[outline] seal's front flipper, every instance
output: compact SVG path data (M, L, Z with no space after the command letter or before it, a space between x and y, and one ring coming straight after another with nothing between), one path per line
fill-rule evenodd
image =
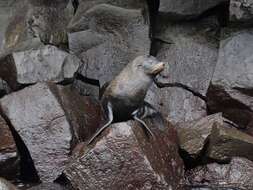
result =
M149 128L144 121L139 118L138 115L139 109L135 110L132 114L133 118L137 121L141 123L142 125L150 135L154 138L155 138L155 136L151 130Z
M88 145L92 143L94 139L98 136L112 123L113 119L113 115L112 106L110 102L107 104L108 113L108 117L109 119L107 123L101 128L100 128L98 132L96 132L94 136L89 140Z

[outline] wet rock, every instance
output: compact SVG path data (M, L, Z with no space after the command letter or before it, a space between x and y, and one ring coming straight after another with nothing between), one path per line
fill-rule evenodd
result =
M0 189L3 190L18 190L16 187L6 180L2 178L0 178Z
M160 46L156 49L158 59L168 63L165 67L165 71L162 73L162 77L158 80L165 83L172 82L178 82L193 88L196 91L204 95L206 94L217 60L218 54L218 47L217 32L219 26L216 18L211 16L197 22L163 23L159 27L159 32L156 38L161 39L165 43L157 42ZM204 100L181 88L168 88L158 89L154 87L151 92L147 95L147 100L157 108L162 113L174 124L181 122L186 122L199 119L206 115L206 105Z
M54 95L46 84L39 83L39 84L26 88L18 92L10 94L1 99L0 103L3 112L10 121L13 127L21 137L27 147L34 162L35 167L41 180L46 182L55 180L64 169L70 154L73 137L70 125L63 109Z
M72 16L68 8L68 4L69 0L59 1L51 1L53 2L42 0L37 1L27 0L23 0L19 2L14 14L10 20L6 31L4 48L15 48L18 44L28 40L32 38L39 38L44 43L48 44L52 44L63 47L67 45L67 38L66 27Z
M238 124L239 126L250 129L253 122L253 94L252 90L253 82L253 66L252 61L253 35L252 30L242 30L234 32L233 30L229 29L224 29L223 34L223 39L220 43L220 48L218 61L211 83L210 87L207 94L208 100L208 107L210 111L214 113L218 112L222 112L225 117Z
M217 187L217 189L228 190L233 190L246 189L248 190L253 188L253 182L252 178L253 172L253 163L250 161L244 158L233 158L229 164L225 164L221 165L216 163L209 164L204 166L201 166L189 171L186 175L190 183L193 184L208 185L212 187Z
M42 184L32 187L26 190L67 190L67 188L64 188L66 187L60 185L56 183L42 183Z
M4 57L0 61L1 66L0 73L1 77L6 80L12 89L16 89L20 84L29 84L33 83L46 81L59 82L63 81L67 79L71 79L81 63L79 59L75 56L67 53L51 45L47 45L35 50L31 50L16 52Z
M242 132L234 128L220 127L214 126L212 130L211 135L209 138L209 145L207 149L207 153L208 157L221 162L227 161L231 159L233 157L244 157L250 160L253 160L253 156L252 152L253 148L253 137Z
M231 0L230 3L230 20L232 21L241 22L252 23L253 15L253 1L251 0Z
M148 138L139 124L133 121L118 123L112 125L102 133L102 137L98 137L97 141L90 146L83 146L79 152L79 156L75 156L64 172L64 176L73 187L77 189L134 189L170 189L181 190L183 181L183 165L177 151L177 138L176 131L170 126L167 128L166 124L162 124L160 120L154 118L152 119L145 120L155 134L156 139Z
M141 9L129 9L106 4L99 4L92 7L86 11L82 11L82 13L79 17L77 16L71 21L74 23L79 23L71 26L69 36L69 43L70 51L77 53L84 63L84 68L80 73L87 78L92 79L99 80L100 86L114 78L115 75L124 68L124 66L138 56L148 54L150 49L149 30L148 24L145 24L145 20ZM75 42L79 41L79 43Z
M204 149L204 147L208 141L209 136L211 133L213 127L216 126L223 126L223 119L222 115L220 113L212 115L203 118L197 121L192 122L189 124L182 125L182 127L178 127L177 129L178 133L180 147L187 155L194 159L198 158L201 154Z
M196 17L200 15L207 10L212 8L224 2L226 2L226 0L194 0L190 1L178 0L160 0L160 9L159 7L160 12L161 12L168 15L167 18L175 20L176 19L190 19Z
M14 178L19 172L19 158L16 145L13 137L8 125L6 123L2 117L0 117L0 140L1 138L0 145L0 176L8 178Z

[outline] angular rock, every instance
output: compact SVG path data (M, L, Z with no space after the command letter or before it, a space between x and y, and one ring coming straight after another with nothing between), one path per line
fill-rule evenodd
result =
M209 136L211 133L213 127L216 126L223 126L223 118L222 116L219 112L218 114L211 115L194 122L191 122L187 127L187 124L181 126L183 127L177 127L180 148L192 158L195 159L199 157L204 149L204 147L208 141Z
M0 117L0 140L1 138L0 145L0 176L13 179L19 172L19 158L17 148L13 137L8 125L6 123L2 117Z
M79 156L75 156L64 172L64 176L75 189L87 189L91 190L96 189L113 189L164 189L182 190L183 175L183 165L177 151L176 136L176 132L170 125L167 129L166 125L162 124L160 120L152 118L145 121L155 134L156 139L148 138L146 134L138 123L132 121L121 123L117 123L112 125L102 133L102 138L98 137L97 141L90 146L83 146L79 152Z
M194 89L204 95L206 94L217 60L218 54L218 47L217 32L219 28L219 25L216 18L211 16L196 22L167 23L162 23L159 27L159 32L156 37L157 38L163 41L157 49L157 55L158 59L169 64L165 66L165 70L163 73L164 78L158 79L164 83L173 82L177 82L188 86ZM167 118L170 121L174 124L181 122L186 122L199 119L206 115L206 105L204 100L181 88L165 88L161 89L153 88L151 93L147 95L147 100L163 113Z
M230 20L232 21L245 23L252 24L253 18L253 1L251 0L230 0L230 11L229 9L230 16Z
M186 173L188 179L191 184L195 184L211 186L216 187L218 187L214 189L223 190L237 190L241 189L242 190L246 189L249 190L253 188L253 162L250 161L244 158L233 158L229 164L225 164L221 165L216 163L209 164L204 166L196 167L198 168L193 169Z
M19 2L14 14L10 20L6 31L4 48L15 48L18 44L33 38L40 38L41 41L46 44L53 44L57 46L66 46L67 42L67 38L66 27L72 16L68 8L68 4L69 0L57 1L51 1L53 2L42 0L35 1L29 0L23 0Z
M253 33L251 29L238 31L234 32L233 30L228 29L223 31L223 39L220 43L220 48L218 61L211 83L207 96L208 100L208 107L210 112L214 113L219 112L223 112L223 115L240 126L246 128L253 129L253 93L252 89L253 83L253 68L252 59L253 37Z
M84 63L84 68L80 73L87 78L92 79L99 80L101 86L105 83L113 79L116 74L128 63L138 56L148 54L150 49L149 28L148 24L145 24L145 20L141 9L129 9L106 4L99 4L83 12L79 17L77 15L71 22L77 22L77 29L70 29L69 38L69 43L70 51L77 53ZM79 19L81 20L79 24ZM79 41L79 43L75 42Z
M0 72L0 76L9 84L12 89L16 89L20 84L30 84L38 82L48 81L57 82L61 82L67 79L71 79L78 68L81 65L81 61L75 56L67 53L55 47L50 45L45 46L35 50L30 50L18 52L15 52L10 55L3 57L0 61L1 67Z
M234 157L244 157L248 159L253 161L253 137L242 132L234 128L228 128L220 126L219 127L215 126L214 126L212 130L211 134L209 138L209 145L207 149L207 155L208 157L221 162L227 161L233 158Z
M189 1L179 0L160 0L160 6L159 11L163 13L168 15L167 19L174 19L172 20L179 19L191 19L198 16L207 10L212 8L224 2L227 2L227 0L193 0Z
M6 180L2 178L0 178L0 189L3 190L18 190L16 187Z

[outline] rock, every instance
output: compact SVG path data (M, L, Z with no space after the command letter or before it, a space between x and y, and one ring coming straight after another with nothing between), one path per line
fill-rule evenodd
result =
M81 64L81 61L75 56L67 53L51 45L47 45L36 50L30 50L18 52L15 52L10 55L3 57L0 61L1 67L0 71L0 75L10 86L14 90L21 84L25 85L38 82L48 81L57 82L61 82L67 79L71 79L78 68Z
M0 117L0 140L1 138L0 145L0 176L12 179L19 173L19 160L18 151L13 137L8 125L6 123L2 117ZM0 184L0 188L1 190L1 186Z
M0 189L3 190L18 190L16 187L6 180L2 178L0 178Z
M191 19L196 17L200 15L204 12L222 3L227 2L226 0L197 0L187 1L187 2L183 0L160 0L160 6L159 11L164 14L168 15L167 18L175 20L176 19Z
M252 30L242 30L235 32L231 29L223 30L223 38L220 43L220 48L218 62L216 66L210 86L207 94L208 102L208 108L211 113L222 112L224 116L240 126L246 128L253 129L253 95L252 91L253 81L253 66L252 61L253 35Z
M148 24L145 24L145 20L141 9L129 9L106 4L99 4L92 7L86 11L84 11L73 18L72 23L79 23L71 26L69 36L69 43L70 51L77 53L84 63L84 68L80 73L87 78L92 79L99 80L101 87L107 82L113 79L124 67L128 63L138 56L148 54L150 49L149 28ZM75 42L79 41L79 43Z
M10 93L11 91L10 87L9 86L6 82L7 81L5 81L1 79L0 80L0 97L4 97L3 96Z
M166 83L171 82L177 82L188 86L194 89L204 95L206 94L217 60L218 54L218 47L217 32L219 26L216 18L211 16L197 22L163 23L159 26L159 30L156 38L160 39L163 41L157 49L157 58L161 61L168 62L162 75L164 77L159 79L159 80ZM206 116L206 105L204 100L181 88L168 88L158 89L154 87L149 93L146 100L155 106L168 120L174 124L196 120Z
M231 0L230 2L230 6L229 10L230 14L230 20L232 21L246 23L252 23L253 17L253 1L251 0Z
M209 136L211 133L213 127L216 126L223 126L223 119L222 115L220 113L212 115L203 118L199 120L192 122L189 124L181 125L183 126L177 128L179 140L179 144L182 151L183 150L189 156L193 159L195 159L201 156L202 151L204 151L204 147L208 141Z
M207 155L208 157L221 162L227 161L234 157L244 157L248 159L253 161L253 156L252 152L253 148L253 137L242 132L234 128L228 128L220 126L219 127L215 126L214 126L212 130L211 134L209 138L209 144L207 150Z
M250 161L244 158L233 158L229 164L223 164L221 165L216 163L212 163L204 166L200 166L194 169L193 169L186 173L188 179L191 184L199 184L208 185L216 187L220 187L220 189L225 190L233 190L246 189L248 190L253 188L253 162Z
M74 189L87 189L91 190L96 189L112 189L167 189L180 190L182 189L183 175L183 165L177 151L177 138L176 131L170 126L168 127L160 122L162 121L156 118L144 120L153 129L151 130L155 133L156 139L152 140L150 136L149 140L140 125L132 121L114 124L104 131L97 141L90 146L83 146L79 152L79 156L73 157L72 161L64 171L63 175Z
M67 188L64 188L66 187L60 185L56 183L42 183L42 184L32 187L26 190L67 190Z
M68 8L68 4L69 0L59 1L51 1L53 2L42 0L35 1L29 0L21 0L15 11L15 16L14 14L10 20L6 31L4 48L15 48L18 44L28 40L32 38L40 38L41 41L46 44L52 44L58 46L65 47L67 43L67 38L66 27L72 16Z

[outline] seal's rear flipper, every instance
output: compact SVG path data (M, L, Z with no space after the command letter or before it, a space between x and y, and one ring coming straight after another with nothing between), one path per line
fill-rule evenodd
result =
M92 143L94 139L98 136L112 123L113 119L113 115L112 106L110 102L107 104L108 113L108 117L109 119L107 123L101 128L100 128L98 132L96 132L94 136L89 140L88 145Z

